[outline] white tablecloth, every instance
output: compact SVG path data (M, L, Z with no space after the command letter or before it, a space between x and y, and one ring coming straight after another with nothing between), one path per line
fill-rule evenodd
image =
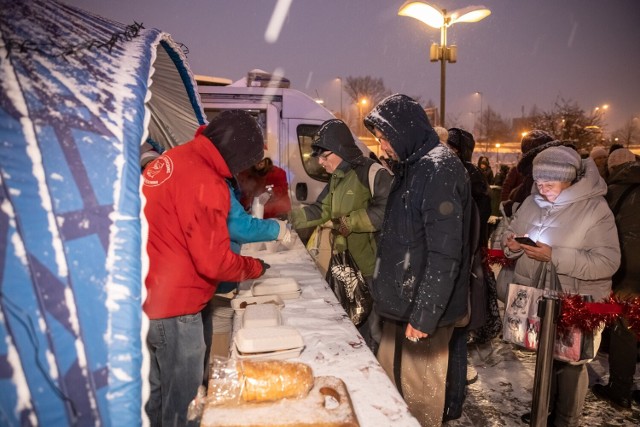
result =
M419 426L418 422L409 412L406 404L383 370L342 308L302 243L298 240L292 249L271 253L243 249L243 254L260 258L271 265L270 274L293 277L298 281L302 289L300 298L286 301L281 314L285 325L296 327L303 337L305 348L299 357L291 360L305 363L311 366L315 376L334 376L343 380L349 391L357 417L361 426L366 427L395 426ZM240 315L234 319L234 332L240 328ZM250 283L240 283L240 290L247 289Z

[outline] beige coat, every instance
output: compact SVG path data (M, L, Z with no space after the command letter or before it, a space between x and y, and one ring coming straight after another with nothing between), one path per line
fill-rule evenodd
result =
M604 197L607 191L607 185L600 176L593 160L587 158L583 163L583 173L579 180L568 188L562 191L554 203L545 200L534 185L531 194L517 211L502 238L503 246L507 236L513 233L517 235L527 234L535 241L539 241L552 247L552 261L556 267L563 292L589 294L598 302L610 295L613 276L620 264L620 251L617 231L613 215ZM518 259L515 269L514 282L526 285L530 285L540 262L529 258L521 252L515 253L506 250L507 257Z

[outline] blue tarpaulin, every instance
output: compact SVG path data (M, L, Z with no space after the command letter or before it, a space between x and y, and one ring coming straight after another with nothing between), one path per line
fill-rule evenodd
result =
M187 141L204 118L194 81L181 48L165 32L145 28L143 23L120 24L54 1L0 0L0 411L0 426L42 425L47 426L81 425L130 426L141 425L143 400L143 317L141 308L143 289L139 147L148 136L168 147Z

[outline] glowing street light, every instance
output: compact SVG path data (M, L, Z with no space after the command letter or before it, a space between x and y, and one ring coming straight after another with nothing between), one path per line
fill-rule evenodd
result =
M470 6L449 12L446 10L421 1L412 1L408 0L398 10L398 15L411 17L420 21L433 28L440 29L441 35L440 46L433 42L430 49L430 58L431 62L441 61L441 82L440 117L440 126L445 127L445 98L446 76L446 62L456 63L457 59L457 47L454 45L447 47L447 28L458 22L478 22L491 14L490 10L483 6Z

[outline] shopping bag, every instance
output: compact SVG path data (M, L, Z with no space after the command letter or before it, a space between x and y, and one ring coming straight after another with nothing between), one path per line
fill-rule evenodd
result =
M537 314L539 300L544 297L544 289L512 283L510 283L508 288L503 325L503 338L504 340L528 349L533 350L537 349L538 341L538 335L540 328L540 319Z
M366 320L372 310L373 300L368 286L348 249L342 252L332 253L329 268L327 272L326 279L337 298L353 323L358 326Z
M317 266L323 275L327 274L329 264L331 256L332 246L332 232L331 223L317 226L307 242L306 248L314 260Z
M540 318L538 314L538 305L540 300L545 297L552 298L557 298L560 287L555 267L551 262L547 268L547 263L542 263L537 272L532 283L536 287L530 286L525 286L513 283L509 284L509 289L503 325L503 340L531 350L536 350L538 346L538 336L540 329ZM572 327L566 330L557 330L554 345L554 359L569 362L577 362L591 359L595 356L594 345L594 335L590 332L585 332L576 327ZM550 285L545 288L547 269L550 269ZM581 296L588 302L592 302L593 298L588 295Z
M576 327L572 327L565 331L557 331L554 350L554 359L567 362L577 362L592 359L594 358L594 337L593 333L585 332Z
M538 302L546 295L556 294L559 288L559 284L554 264L540 263L530 286L513 283L508 284L508 291L505 303L505 311L503 323L503 340L531 350L536 350L538 345L538 337L540 329L540 319L538 315ZM549 288L545 289L548 268L551 270L550 284Z
M558 328L556 336L554 351L554 359L567 362L577 362L592 359L595 355L594 340L594 332L585 332L574 326L567 329ZM588 295L581 295L585 302L593 302L592 296ZM560 310L563 310L562 305Z

